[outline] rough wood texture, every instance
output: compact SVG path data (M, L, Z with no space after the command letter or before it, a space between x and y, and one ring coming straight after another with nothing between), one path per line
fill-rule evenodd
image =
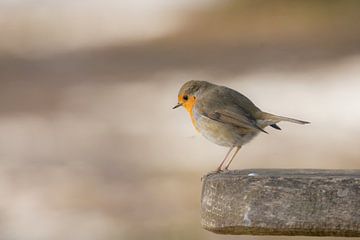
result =
M339 236L360 237L360 170L302 170L296 169L292 170L276 169L249 169L209 174L203 178L203 186L201 202L201 221L203 228L216 233L225 234L279 235Z

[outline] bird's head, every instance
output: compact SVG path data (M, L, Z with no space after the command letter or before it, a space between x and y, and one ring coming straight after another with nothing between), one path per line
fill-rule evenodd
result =
M192 80L187 82L180 88L178 95L178 104L173 107L173 109L177 108L181 106L182 106L190 112L192 108L196 101L196 100L201 92L209 83L205 81L200 81Z

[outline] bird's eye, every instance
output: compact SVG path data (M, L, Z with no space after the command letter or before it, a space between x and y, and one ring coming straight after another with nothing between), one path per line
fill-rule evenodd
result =
M184 95L183 98L183 100L187 101L188 100L188 96L186 95Z

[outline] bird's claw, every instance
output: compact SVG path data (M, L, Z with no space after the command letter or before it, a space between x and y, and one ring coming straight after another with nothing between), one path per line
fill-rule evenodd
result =
M201 182L205 177L209 177L208 176L220 173L224 171L228 171L228 169L223 169L217 168L216 170L209 172L201 177Z

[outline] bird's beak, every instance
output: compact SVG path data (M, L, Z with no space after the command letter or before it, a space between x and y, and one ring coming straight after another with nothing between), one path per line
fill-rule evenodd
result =
M183 105L182 104L182 103L179 103L172 108L173 109L177 108Z

